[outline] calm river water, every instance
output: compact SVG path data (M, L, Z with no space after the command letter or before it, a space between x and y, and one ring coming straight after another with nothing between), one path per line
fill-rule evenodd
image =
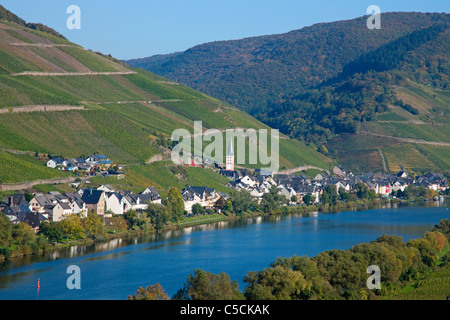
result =
M442 219L450 219L450 209L442 203L434 202L424 206L376 209L361 211L349 211L329 214L321 213L306 216L296 215L259 218L229 222L222 222L189 228L157 236L145 236L129 240L119 239L89 247L74 247L64 252L54 253L44 257L27 258L12 262L7 262L0 266L0 300L22 299L35 300L93 300L97 299L122 300L135 293L139 286L145 287L159 282L170 296L183 287L188 275L198 268L214 273L227 272L231 279L239 282L240 291L244 289L243 277L249 271L262 270L277 258L298 255L314 256L323 251L331 249L347 249L358 243L371 241L384 234L399 235L405 240L420 237ZM67 268L73 264L80 268L81 289L68 290L67 285L68 274ZM35 287L40 278L40 288Z

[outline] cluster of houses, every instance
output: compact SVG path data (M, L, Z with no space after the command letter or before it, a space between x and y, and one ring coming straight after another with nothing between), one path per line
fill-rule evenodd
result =
M87 217L88 212L93 212L100 216L106 217L110 217L114 214L123 214L130 210L141 211L147 209L149 203L157 203L161 204L161 198L157 190L153 187L149 187L139 194L133 194L131 191L115 190L109 185L103 185L98 188L81 189L77 192L62 193L56 192L50 192L46 194L37 194L28 202L24 194L18 193L4 199L0 203L0 210L14 223L24 222L28 224L36 230L39 226L41 222L46 220L51 221L58 222L62 220L67 216L73 214L77 214L83 217Z
M347 174L341 166L336 166L333 170L333 174L317 174L313 179L305 175L261 174L257 175L250 174L245 170L231 171L222 169L219 173L231 179L227 186L237 190L246 190L254 197L261 201L264 194L269 192L274 184L279 189L279 193L283 195L292 203L302 204L304 195L310 195L314 203L318 203L323 193L325 187L330 184L335 185L337 191L344 189L347 193L355 190L358 183L363 183L378 195L386 197L399 190L404 191L407 186L411 185L422 186L428 189L439 191L443 191L449 187L448 182L442 174L430 172L424 175L415 177L411 177L402 169L396 174L368 173L357 175Z
M0 201L0 210L9 218L12 223L24 222L28 224L36 231L37 231L42 221L50 221L59 222L69 215L76 214L82 217L87 217L88 212L93 212L100 216L107 218L116 215L120 215L132 210L139 212L147 209L150 203L162 204L161 197L158 191L153 187L149 187L137 195L128 190L116 190L111 186L106 184L96 188L91 188L81 189L77 192L70 192L64 193L56 192L42 193L36 194L28 201L24 193L16 193ZM213 209L220 204L223 207L228 196L226 193L218 192L214 188L194 186L186 186L181 192L185 207L186 213L191 213L193 205L197 203L206 209Z
M246 190L260 202L264 194L268 193L274 185L292 204L302 205L304 195L310 195L313 203L318 203L326 186L331 184L335 186L337 191L351 192L355 190L358 183L363 183L377 194L381 196L390 196L392 192L403 191L410 185L422 186L428 189L439 191L449 188L448 182L442 174L430 172L414 178L409 176L403 169L396 174L366 173L358 175L347 174L342 167L336 166L331 174L318 174L313 178L303 175L289 175L279 174L273 175L264 171L257 174L244 169L235 171L230 168L220 170L219 173L229 178L228 187L237 190ZM23 194L17 193L0 201L0 208L13 223L23 222L27 223L36 230L42 221L46 220L58 222L72 214L76 214L86 217L88 212L93 212L104 217L123 214L130 210L141 211L148 209L149 203L162 204L161 197L155 187L148 187L138 195L126 190L116 190L109 185L103 185L97 188L78 189L80 191L67 193L51 192L44 194L35 194L29 202ZM204 209L219 210L224 207L229 197L226 193L221 192L207 186L187 186L181 192L187 214L192 213L192 209L195 204L200 204ZM93 156L85 160L91 163L100 159Z
M101 155L93 155L85 159L83 158L70 158L66 159L60 158L53 158L47 161L47 167L61 170L70 171L93 171L94 169L103 167L108 168L114 163L107 156Z

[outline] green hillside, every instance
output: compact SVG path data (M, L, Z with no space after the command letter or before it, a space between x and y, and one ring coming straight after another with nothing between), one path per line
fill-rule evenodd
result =
M278 100L281 96L298 94L340 74L345 66L361 56L412 32L440 23L448 23L450 15L443 13L395 12L385 12L383 16L383 25L381 30L368 30L366 24L367 16L349 20L326 23L319 23L286 33L253 37L228 41L216 41L195 46L183 52L137 59L127 61L130 65L143 68L211 95L251 112L267 108L268 102Z
M223 41L203 44L179 53L132 60L129 64L142 67L174 80L191 86L246 110L262 122L295 139L306 142L354 172L371 171L395 172L403 162L408 169L420 172L431 170L448 172L450 137L450 15L446 13L393 12L383 14L383 26L381 30L367 30L365 17L328 23L320 23L284 34L263 36L231 41Z
M223 130L229 128L270 128L254 118L232 106L209 96L141 69L133 68L109 56L86 50L48 30L40 28L31 28L10 19L0 21L0 149L7 151L59 155L63 157L76 157L99 153L109 156L115 163L125 165L138 182L136 175L160 185L155 175L148 175L149 171L135 166L144 163L157 154L168 154L171 134L175 129L184 128L193 133L194 121L202 121L203 129L214 128ZM309 164L330 169L331 160L302 143L284 137L280 147L280 161L285 168ZM6 174L7 167L2 165L0 169L0 183L18 182L33 179L43 179L67 175L57 170L35 170L34 175ZM21 170L32 170L36 164L35 159L8 157L4 154L1 159L8 159L8 166L15 167L17 172ZM221 177L215 173L218 182ZM4 10L0 19L6 15Z

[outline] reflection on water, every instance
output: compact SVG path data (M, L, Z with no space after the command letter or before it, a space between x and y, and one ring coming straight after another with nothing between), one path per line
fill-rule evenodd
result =
M160 283L171 296L181 288L188 275L197 267L214 273L225 272L243 288L242 278L249 270L261 270L266 267L278 257L299 256L303 255L314 256L323 251L331 249L345 249L362 242L369 242L384 234L398 234L406 240L422 236L424 232L442 219L450 219L450 210L446 208L429 209L440 205L433 202L428 202L421 205L403 209L399 204L386 204L375 209L362 212L357 208L350 209L337 213L317 213L256 217L216 222L204 225L197 225L158 234L149 234L119 238L89 246L76 246L39 256L30 256L0 264L0 299L99 299L123 299L134 292L139 286ZM73 264L78 265L82 271L82 290L68 290L66 285L67 275L67 267ZM36 297L36 282L38 278L42 279L40 293Z
M26 256L3 262L0 266L0 276L2 271L34 263L67 258L72 258L94 253L104 252L127 246L148 243L159 243L153 246L148 246L143 250L152 250L169 246L174 246L182 244L187 244L191 241L189 237L182 241L164 241L164 240L181 238L192 234L196 232L207 232L235 228L241 228L250 225L258 225L270 222L277 223L283 220L288 220L300 217L311 218L316 218L320 215L318 211L299 214L261 216L249 218L243 218L226 221L222 221L205 224L186 227L182 229L166 231L158 234L146 234L135 236L114 239L104 242L97 243L88 246L80 245L70 247L39 255ZM342 224L336 224L332 225L322 224L320 228L321 232L329 228L355 229L360 233L373 229L380 230L386 233L393 234L399 233L410 234L417 234L417 230L422 230L420 226L408 225L403 226L395 225L372 225L365 222L360 223L353 221L342 221ZM387 203L380 205L376 205L347 208L344 211L351 212L363 211L369 209L395 209L409 205L395 203ZM442 207L447 205L441 201L430 201L416 204L413 207ZM122 252L97 257L89 258L89 260L113 259L128 253ZM318 219L311 219L311 225L314 231L319 231L319 224ZM335 211L328 213L323 213L324 215L337 213ZM0 277L0 281L5 280Z
M2 275L0 278L0 289L4 289L10 287L15 283L23 281L27 278L31 278L36 274L49 270L51 268L43 268L41 269L35 269L23 272L19 272L15 273Z

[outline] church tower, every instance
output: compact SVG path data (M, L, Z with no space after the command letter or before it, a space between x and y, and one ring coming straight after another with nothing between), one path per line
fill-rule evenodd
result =
M229 171L234 171L234 153L233 142L233 138L231 138L230 141L226 157L226 170Z

